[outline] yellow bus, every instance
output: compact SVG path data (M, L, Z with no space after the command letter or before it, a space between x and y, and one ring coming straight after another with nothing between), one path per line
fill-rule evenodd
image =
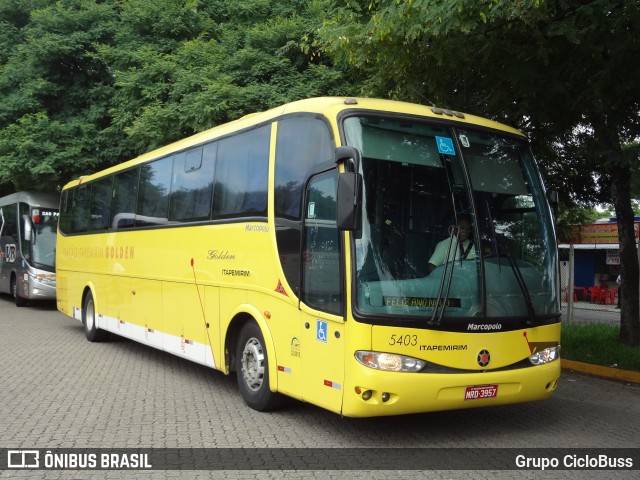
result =
M495 122L454 111L394 101L357 98L313 98L292 103L213 128L98 173L69 182L62 191L57 256L57 300L59 310L83 323L87 339L95 342L113 333L236 376L240 392L248 406L259 411L279 408L288 396L351 417L380 416L515 403L548 398L555 390L560 373L560 321L557 250L549 201L525 136L517 130ZM437 245L442 259L434 260Z

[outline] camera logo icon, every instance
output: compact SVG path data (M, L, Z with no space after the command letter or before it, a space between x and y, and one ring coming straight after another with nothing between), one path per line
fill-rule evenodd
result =
M8 454L7 465L8 468L39 468L39 460L40 452L37 450L8 450Z

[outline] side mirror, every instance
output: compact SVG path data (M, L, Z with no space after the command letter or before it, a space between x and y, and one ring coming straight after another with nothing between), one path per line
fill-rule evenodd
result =
M335 162L339 164L348 160L351 160L350 165L348 164L345 165L345 171L358 172L361 158L360 151L354 147L350 146L342 146L335 149Z
M361 174L352 172L345 172L340 174L338 178L337 199L337 219L336 217L337 227L341 230L348 230L352 231L359 230L361 226L362 197L363 181Z
M361 225L362 194L363 184L362 176L359 172L360 167L361 155L359 150L352 146L342 146L335 149L335 162L338 164L345 162L345 172L341 173L338 178L337 201L337 227L341 230L348 230L352 231L359 230Z

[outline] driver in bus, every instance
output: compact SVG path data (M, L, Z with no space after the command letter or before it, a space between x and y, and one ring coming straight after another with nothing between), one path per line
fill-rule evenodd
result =
M458 228L458 240L456 249L456 241L450 237L439 242L436 246L427 266L428 273L430 273L439 266L444 264L447 260L445 258L451 241L451 249L449 253L448 261L457 260L474 259L476 256L474 243L471 238L471 217L465 213L458 216L457 226Z

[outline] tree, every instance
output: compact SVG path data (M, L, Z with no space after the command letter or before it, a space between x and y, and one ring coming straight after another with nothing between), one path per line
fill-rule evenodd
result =
M345 92L342 76L312 45L314 33L321 24L323 12L320 1L232 0L221 0L204 2L177 0L160 3L148 0L129 0L123 3L115 43L104 48L101 53L105 62L114 69L117 90L112 128L126 131L130 150L141 152L256 111L267 109L289 101L306 97Z
M342 73L314 45L314 37L324 15L323 1L233 0L103 0L99 2L83 0L5 0L0 7L0 95L0 194L22 188L55 190L72 178L118 163L159 146L250 113L305 97L348 92Z
M621 264L626 286L621 311L621 341L631 345L640 345L639 273L633 228L630 182L632 167L638 160L638 148L623 148L640 138L640 91L637 80L640 76L640 6L636 0L524 0L516 2L505 0L412 0L404 2L334 0L321 36L326 49L351 68L352 75L363 80L362 94L397 98L475 112L517 126L528 134L551 187L558 189L564 202L609 202L614 205L619 227Z
M96 57L96 45L110 40L113 11L109 2L85 2L80 0L63 2L33 0L24 2L14 1L0 8L0 23L3 27L2 46L0 58L0 94L4 100L0 104L0 185L6 190L32 189L51 190L79 172L92 169L113 154L114 140L103 133L109 122L109 102L112 95L112 78L108 70Z

